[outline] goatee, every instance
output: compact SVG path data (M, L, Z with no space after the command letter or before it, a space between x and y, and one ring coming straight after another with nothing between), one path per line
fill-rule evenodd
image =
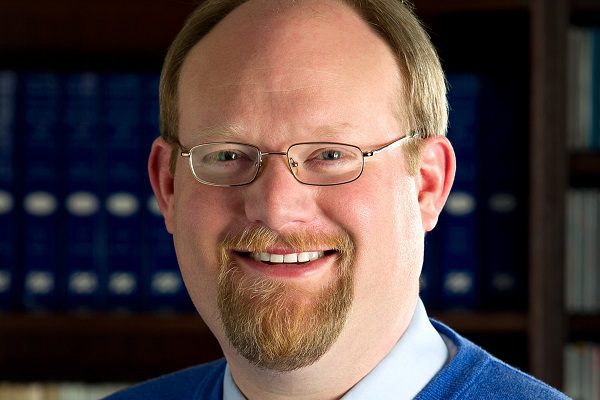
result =
M241 355L258 367L282 372L295 370L312 364L325 354L339 336L345 323L353 298L353 274L354 246L350 237L345 231L331 235L299 233L283 236L265 227L250 227L237 234L229 234L219 245L219 255L220 271L218 279L218 303L224 328L229 340ZM278 280L246 275L232 257L232 248L249 252L263 251L277 245L290 247L299 252L325 248L335 250L337 256L333 281L316 292L304 290L299 287Z

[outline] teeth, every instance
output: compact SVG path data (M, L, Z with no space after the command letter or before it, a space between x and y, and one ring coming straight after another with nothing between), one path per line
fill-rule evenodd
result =
M284 261L284 255L280 254L271 254L270 259L269 261L272 263L283 263Z
M284 263L294 263L298 262L298 254L294 253L290 254L288 254L284 255L283 260Z
M303 252L305 253L299 253L297 257L297 261L300 262L306 262L310 261L310 254L307 252Z
M316 260L324 256L324 252L320 251L316 251L312 252L307 252L284 254L273 254L265 252L251 252L250 257L258 261L268 262L280 264L283 263L303 263L311 261Z

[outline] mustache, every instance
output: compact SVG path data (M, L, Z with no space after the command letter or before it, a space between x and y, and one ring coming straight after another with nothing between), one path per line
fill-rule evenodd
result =
M225 251L232 250L243 252L256 252L263 251L268 248L279 247L288 247L300 252L313 250L317 249L322 250L334 250L341 253L348 254L353 254L354 250L354 242L349 233L344 230L340 230L332 233L319 231L299 231L282 234L264 226L249 226L240 231L227 233L219 243L219 248Z

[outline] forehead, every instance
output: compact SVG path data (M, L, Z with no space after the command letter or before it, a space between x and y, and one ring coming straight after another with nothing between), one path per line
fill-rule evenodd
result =
M180 125L183 129L191 124L210 126L221 124L242 125L268 108L273 118L285 115L288 120L293 120L293 114L307 122L307 114L315 115L325 107L345 107L350 103L356 107L376 104L386 107L385 111L390 115L398 106L402 83L394 55L385 42L349 7L333 1L275 1L251 0L234 10L191 50L184 63L179 83ZM336 125L352 125L341 115L332 123ZM192 121L187 119L192 116L185 111L191 103L196 105ZM326 121L314 121L319 126ZM357 111L348 110L349 116Z

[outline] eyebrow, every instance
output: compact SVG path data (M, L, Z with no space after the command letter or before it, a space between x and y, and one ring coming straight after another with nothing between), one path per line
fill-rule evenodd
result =
M355 132L359 131L355 126L347 122L337 123L336 124L319 126L311 132L311 136L312 135L318 136L319 139L337 140L340 134L346 134L351 132Z
M194 137L201 140L204 143L219 141L238 141L242 138L244 130L238 125L230 124L232 125L216 125L200 129L193 134Z
M235 124L227 124L225 125L217 125L206 127L194 132L193 136L198 143L206 143L223 141L240 142L248 141L245 136L246 130L239 125ZM355 126L350 123L345 122L329 125L322 125L310 131L310 138L306 141L315 140L338 140L339 134L347 133L357 130Z

